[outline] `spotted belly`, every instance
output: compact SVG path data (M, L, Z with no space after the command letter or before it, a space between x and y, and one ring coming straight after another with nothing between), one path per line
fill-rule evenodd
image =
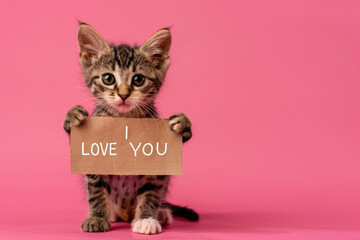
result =
M111 185L110 201L110 214L112 222L120 221L124 221L129 222L133 219L135 210L135 205L136 195L138 184L138 176L112 176L110 181Z

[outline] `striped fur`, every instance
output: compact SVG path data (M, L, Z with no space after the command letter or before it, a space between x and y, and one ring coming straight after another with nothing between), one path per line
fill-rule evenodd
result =
M101 116L148 118L159 117L153 102L161 87L170 62L169 55L171 37L169 29L161 29L140 47L132 47L124 44L117 46L109 45L90 25L80 24L78 36L80 51L80 62L85 82L97 101L93 115ZM89 215L82 225L82 229L87 232L109 231L110 223L116 221L126 221L132 223L132 230L137 233L150 234L161 232L161 225L165 226L172 223L171 211L178 215L191 218L193 221L197 215L194 211L169 204L165 200L171 176L123 176L101 175L84 175L89 205ZM170 117L171 130L181 134L184 142L191 138L191 121L183 114L177 114ZM89 114L83 107L77 106L69 110L64 122L64 129L70 134L71 127L80 125ZM134 81L136 75L145 77L137 78L139 82ZM182 212L181 209L188 210Z

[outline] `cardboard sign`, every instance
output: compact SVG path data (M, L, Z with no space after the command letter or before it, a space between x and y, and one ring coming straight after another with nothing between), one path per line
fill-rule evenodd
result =
M156 118L139 118L141 119L125 118L99 117L92 116L87 118L85 122L80 126L71 128L71 172L79 174L139 175L169 175L182 174L182 137L170 130L169 121L164 119Z

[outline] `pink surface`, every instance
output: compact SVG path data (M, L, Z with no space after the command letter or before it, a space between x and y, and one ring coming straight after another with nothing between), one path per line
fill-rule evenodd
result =
M360 96L360 3L356 1L164 1L57 1L1 1L0 6L1 101L0 235L0 239L36 239L145 238L131 233L127 224L114 224L111 232L98 234L81 233L80 225L86 214L87 206L80 176L70 174L70 164L68 138L62 128L62 121L68 109L76 104L83 104L89 111L92 104L80 74L76 36L78 19L94 26L110 42L141 43L159 28L172 26L173 44L171 51L172 64L157 104L163 117L178 112L185 112L193 121L194 138L184 146L184 175L174 177L169 199L173 202L190 206L201 213L200 223L190 223L178 220L162 234L148 238L179 239L189 238L198 239L360 239L360 110L359 106Z

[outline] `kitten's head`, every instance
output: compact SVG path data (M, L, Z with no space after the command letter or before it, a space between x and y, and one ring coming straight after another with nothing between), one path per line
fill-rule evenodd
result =
M140 108L145 109L149 109L152 105L155 97L161 86L170 63L169 57L169 53L171 42L171 35L169 29L161 29L152 36L143 44L140 47L124 45L114 46L107 43L90 25L84 24L80 24L78 32L78 41L80 49L80 62L85 81L91 92L99 102L109 106L121 113L129 113Z

